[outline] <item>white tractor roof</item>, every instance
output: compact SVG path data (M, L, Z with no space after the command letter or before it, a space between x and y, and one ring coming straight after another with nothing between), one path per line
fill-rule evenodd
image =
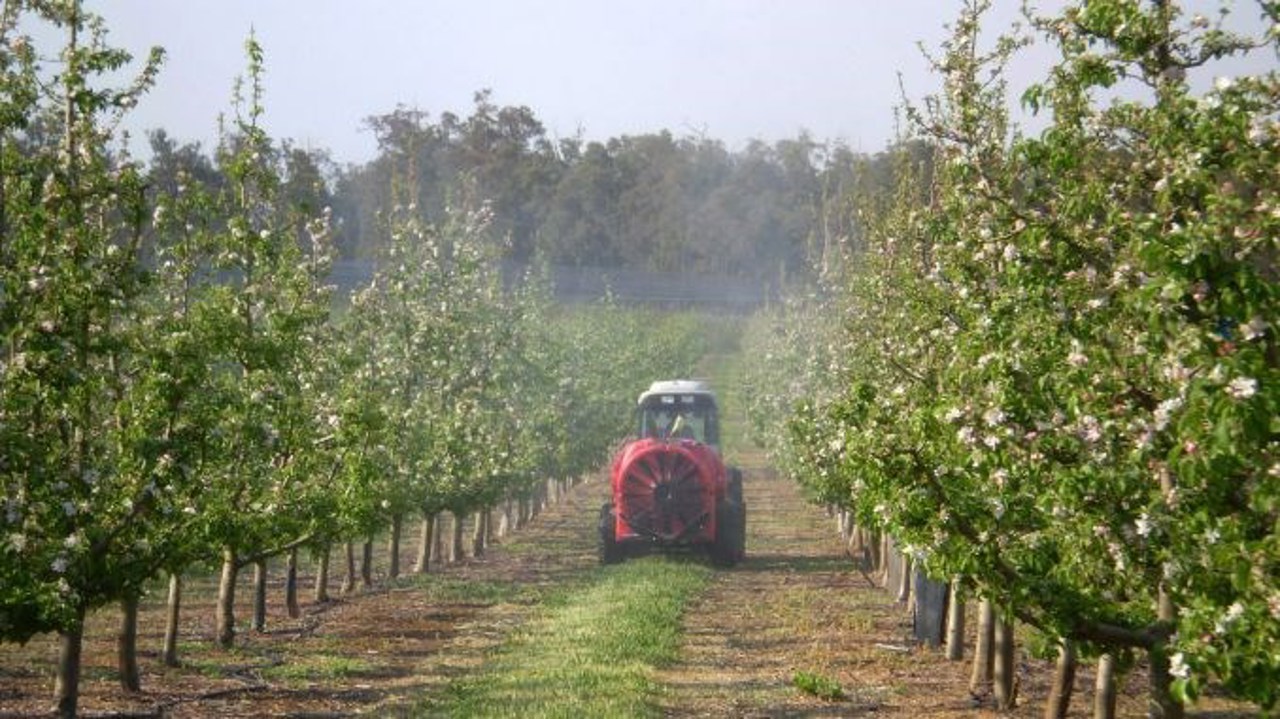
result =
M709 383L703 380L680 380L654 381L648 389L639 396L638 403L643 403L647 397L655 395L682 394L687 395L704 395L714 399L714 393L711 389Z

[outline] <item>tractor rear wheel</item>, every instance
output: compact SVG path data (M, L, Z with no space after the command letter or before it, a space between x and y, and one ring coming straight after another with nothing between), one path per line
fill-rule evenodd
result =
M726 497L717 507L715 540L710 549L710 556L713 563L721 567L732 567L745 557L745 533L746 511L745 504Z
M624 558L623 548L616 542L616 520L612 502L605 502L601 509L598 528L600 537L599 546L599 556L601 564L615 564L621 562Z

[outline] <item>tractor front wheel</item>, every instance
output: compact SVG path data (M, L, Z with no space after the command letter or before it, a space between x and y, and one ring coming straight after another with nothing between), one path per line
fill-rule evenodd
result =
M621 562L624 558L623 549L616 540L616 520L612 502L605 502L601 509L599 521L599 556L601 564L615 564Z

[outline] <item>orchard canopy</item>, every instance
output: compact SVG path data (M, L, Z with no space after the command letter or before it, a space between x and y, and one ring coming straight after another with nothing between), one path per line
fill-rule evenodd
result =
M1280 697L1280 348L1280 77L1275 73L1280 7L1273 2L1223 7L1223 17L1191 14L1174 2L1098 1L1068 4L1058 15L1035 18L1026 34L984 34L983 3L971 3L936 63L943 91L908 109L911 133L898 157L896 189L865 195L857 209L861 230L810 293L758 320L749 354L760 358L748 395L757 397L754 426L780 463L820 501L850 508L865 523L893 534L937 578L957 577L1048 637L1077 640L1090 652L1150 652L1156 683L1170 684L1171 697L1193 697L1210 681L1269 707ZM1056 48L1059 59L1039 83L1019 89L1018 99L1045 127L1025 132L1010 121L1004 69L1031 41ZM1268 72L1205 81L1227 58L1248 53L1270 59ZM1263 31L1255 37L1231 34L1228 11L1263 16Z

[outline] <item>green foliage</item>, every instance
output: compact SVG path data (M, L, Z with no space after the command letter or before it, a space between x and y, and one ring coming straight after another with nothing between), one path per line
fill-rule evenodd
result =
M796 688L805 693L827 701L838 701L845 698L845 692L838 682L821 674L804 671L796 671L792 677L792 683Z
M377 217L383 208L396 203L416 205L432 217L443 214L448 207L488 200L495 235L504 238L503 259L515 261L725 274L758 278L774 283L804 272L824 241L843 229L833 205L863 159L843 147L822 144L805 135L774 143L752 142L743 152L731 152L720 142L706 137L675 137L668 131L587 142L577 137L554 142L530 107L496 105L489 90L477 93L469 116L445 112L433 120L425 111L402 107L366 120L380 143L375 160L339 173L334 207L341 222L339 243L349 255L374 256L391 239Z
M983 593L1050 635L1076 638L1092 650L1143 649L1174 678L1174 691L1191 698L1209 681L1269 708L1279 700L1280 668L1274 664L1280 571L1276 563L1276 414L1280 365L1272 322L1277 310L1275 214L1280 80L1275 72L1223 80L1199 95L1183 79L1184 70L1257 44L1274 53L1276 34L1248 41L1222 34L1200 17L1183 18L1175 3L1082 2L1034 24L1062 53L1057 67L1023 96L1029 106L1053 111L1047 128L1035 138L1009 131L1000 70L1027 40L1010 36L980 48L982 2L969 5L938 63L945 89L909 115L938 158L933 174L900 171L898 198L864 215L865 236L836 282L848 297L837 326L789 353L803 358L824 341L841 347L838 393L806 372L790 407L790 434L772 440L786 467L821 500L853 507L862 522L891 531L936 576L966 575ZM1125 80L1148 90L1103 103L1096 93Z
M0 39L8 49L0 62L0 442L0 483L5 497L0 525L0 639L23 641L38 632L75 630L85 610L137 591L154 570L174 552L180 527L165 492L181 495L190 482L176 467L162 463L165 443L146 432L174 384L141 356L150 314L143 300L148 287L140 227L146 215L141 174L135 163L111 153L110 120L132 105L151 83L162 55L156 50L129 87L108 90L93 85L101 76L122 69L130 56L106 46L100 22L68 3L10 3L0 18ZM54 23L68 34L60 72L48 79L33 40L20 34L19 22L30 16Z

